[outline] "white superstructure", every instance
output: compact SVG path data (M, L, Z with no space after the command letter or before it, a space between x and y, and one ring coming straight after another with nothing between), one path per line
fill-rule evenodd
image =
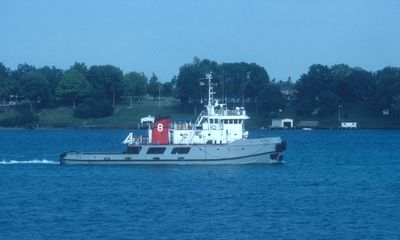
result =
M214 100L214 94L211 74L206 75L208 82L208 104L205 106L206 110L202 111L194 123L172 123L169 132L170 144L225 144L230 143L236 140L247 138L248 134L244 126L245 120L249 119L244 108L242 107L237 107L232 110L228 110L226 104L221 104L218 100ZM150 132L148 136L152 136Z

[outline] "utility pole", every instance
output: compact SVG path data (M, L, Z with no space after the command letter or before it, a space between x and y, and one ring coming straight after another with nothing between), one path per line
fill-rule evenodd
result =
M242 75L242 81L241 86L242 84L241 89L241 95L242 107L244 107L244 72Z
M112 97L113 103L113 107L115 107L115 84L112 89L113 93L112 91L113 95Z
M158 89L159 91L158 104L159 109L161 105L161 84L159 84L159 89Z
M244 82L245 74L243 71L242 80L242 107L245 107L244 98ZM246 82L249 80L250 76L250 72L247 72L246 75Z
M222 88L223 92L223 100L225 104L227 103L226 98L226 89L225 91L226 85L226 78L225 71L224 69L222 74L223 80L223 84Z

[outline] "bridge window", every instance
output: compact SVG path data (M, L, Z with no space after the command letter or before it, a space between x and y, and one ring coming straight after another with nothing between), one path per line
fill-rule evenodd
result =
M213 124L214 123L214 119L210 119L210 124Z
M238 124L238 120L236 119L234 119L234 124Z
M229 119L229 124L232 124L233 122L233 120L231 119Z
M219 123L219 119L215 119L215 123L218 124Z
M224 124L228 124L228 120L226 119L222 120L224 121Z
M147 154L163 154L165 152L166 148L164 147L151 147L147 150Z
M190 147L176 147L172 150L171 154L188 154L190 150Z

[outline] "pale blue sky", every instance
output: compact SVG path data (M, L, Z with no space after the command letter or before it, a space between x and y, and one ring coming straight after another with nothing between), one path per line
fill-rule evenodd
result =
M0 61L14 70L19 63L28 63L36 66L51 65L66 69L75 62L84 62L89 65L111 64L121 68L124 72L133 71L142 71L147 75L155 72L161 81L169 81L173 75L177 75L180 65L191 62L194 56L211 59L220 62L234 62L239 61L254 62L266 68L271 78L286 79L289 75L296 79L307 70L310 65L316 63L331 65L338 63L344 63L374 71L388 65L400 66L400 0L269 0L231 0L221 1L204 0L200 1L184 0L157 1L153 0L132 1L112 0L70 0L66 1L46 0L0 0Z

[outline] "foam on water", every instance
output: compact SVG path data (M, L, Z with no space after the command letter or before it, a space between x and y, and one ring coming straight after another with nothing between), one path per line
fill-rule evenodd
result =
M44 159L40 160L38 159L35 159L31 160L4 160L0 161L0 164L58 164L58 162L50 160Z

